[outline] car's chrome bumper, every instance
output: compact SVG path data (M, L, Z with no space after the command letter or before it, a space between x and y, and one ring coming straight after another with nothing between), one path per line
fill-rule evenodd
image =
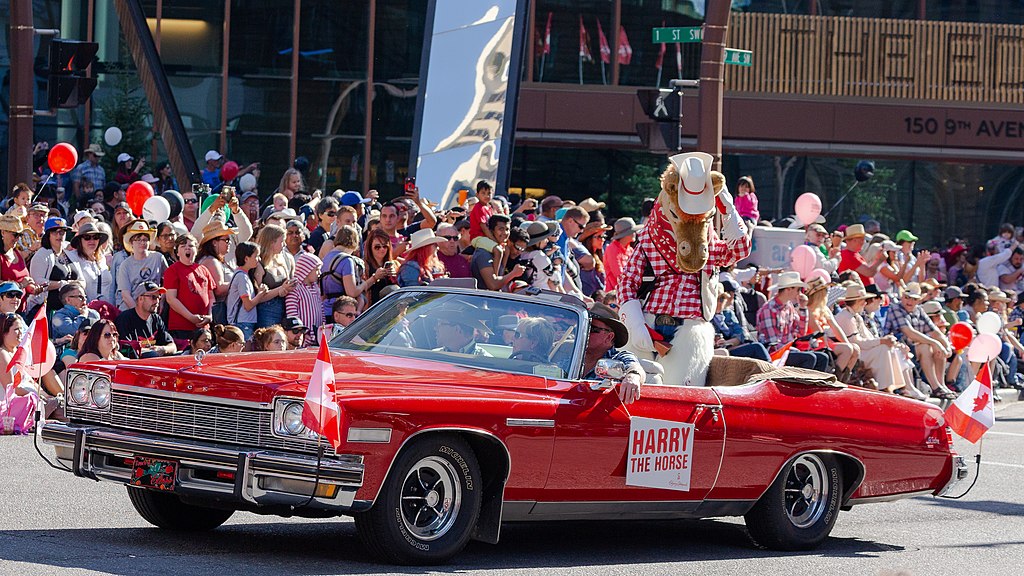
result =
M315 486L319 486L321 494L303 507L340 512L348 511L363 480L362 456L344 455L321 459L318 473L316 456L258 449L248 450L217 444L143 434L101 426L47 422L40 431L43 442L55 446L57 459L77 476L128 484L134 469L130 463L137 455L178 462L174 492L182 496L235 504L240 507L289 506L306 503Z
M945 486L934 495L939 496L945 496L949 494L964 480L968 477L969 471L966 460L963 456L955 455L951 455L952 465L951 475Z

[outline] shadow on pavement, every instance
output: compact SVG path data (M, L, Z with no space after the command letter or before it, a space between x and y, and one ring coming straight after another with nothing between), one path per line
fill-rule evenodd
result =
M869 557L903 548L851 538L829 538L819 549L807 552L777 552L755 548L741 524L703 520L693 521L611 522L571 522L505 525L502 530L501 543L495 546L474 542L448 565L433 568L395 567L376 564L360 545L351 522L322 522L267 524L230 524L208 533L180 533L144 528L0 531L0 558L10 561L130 576L148 576L155 573L224 575L238 573L254 576L279 576L283 573L338 574L457 572L480 570L647 564L666 562L691 562L785 556L842 557Z
M1024 516L1024 504L1009 502L990 500L979 500L975 501L965 500L955 500L935 498L921 501L930 505L983 512L1001 516Z

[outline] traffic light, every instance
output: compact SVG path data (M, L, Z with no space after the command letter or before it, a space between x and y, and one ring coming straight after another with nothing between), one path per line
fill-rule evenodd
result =
M678 122L680 118L680 102L679 93L669 89L637 89L637 95L638 99L645 114L650 118L658 122Z
M54 38L50 44L47 94L49 108L75 108L85 103L97 85L96 79L87 77L87 69L95 59L99 43Z

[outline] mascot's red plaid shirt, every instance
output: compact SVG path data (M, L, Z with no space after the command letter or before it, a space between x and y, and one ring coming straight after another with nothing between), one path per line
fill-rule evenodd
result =
M700 293L700 274L681 272L676 266L676 242L671 226L660 213L660 208L656 206L651 213L651 218L637 236L637 248L624 268L617 288L619 305L636 298L646 262L650 262L657 284L643 307L645 313L658 315L665 314L680 318L702 319ZM720 239L712 228L708 244L709 257L704 270L713 275L719 267L732 265L749 255L751 248L750 238L745 233L740 239L729 242Z

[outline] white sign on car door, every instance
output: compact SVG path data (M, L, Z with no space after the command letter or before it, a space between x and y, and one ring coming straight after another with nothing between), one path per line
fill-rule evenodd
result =
M694 424L639 417L631 417L626 484L632 486L689 491L692 464Z

